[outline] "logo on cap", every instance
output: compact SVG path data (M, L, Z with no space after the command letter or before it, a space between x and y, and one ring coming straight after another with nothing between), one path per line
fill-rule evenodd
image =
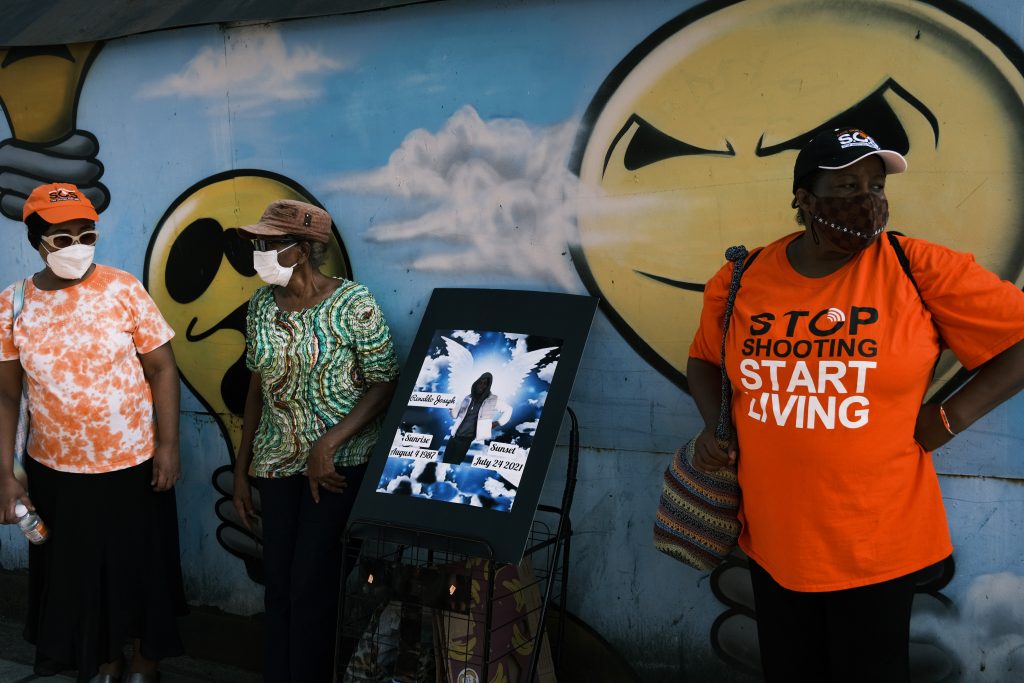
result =
M51 203L63 201L79 201L78 194L73 190L60 187L49 191L48 196Z
M854 146L860 146L869 147L875 150L880 150L879 146L869 135L858 129L848 129L840 133L837 137L839 143L842 149Z

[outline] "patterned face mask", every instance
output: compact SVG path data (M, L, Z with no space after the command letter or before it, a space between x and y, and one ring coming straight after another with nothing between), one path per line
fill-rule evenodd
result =
M888 220L888 206L887 199L870 193L864 193L851 197L816 197L815 206L817 213L811 213L813 221L829 230L832 241L845 248L855 250L863 249L875 239L884 229Z

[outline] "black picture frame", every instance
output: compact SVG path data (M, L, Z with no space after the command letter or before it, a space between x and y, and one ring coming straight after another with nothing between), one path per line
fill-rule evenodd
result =
M373 453L348 522L347 536L415 545L436 544L468 555L492 558L500 562L516 563L522 558L561 425L599 301L594 297L559 293L511 290L438 288L433 291L382 425L381 436ZM555 366L512 506L507 509L494 509L379 491L396 436L415 389L419 373L436 342L438 330L477 330L560 340Z

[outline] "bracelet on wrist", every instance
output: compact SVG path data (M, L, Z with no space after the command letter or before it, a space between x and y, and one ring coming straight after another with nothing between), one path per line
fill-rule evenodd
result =
M944 427L950 436L955 436L958 434L951 427L950 422L944 408L944 405L940 404L939 407L939 414Z

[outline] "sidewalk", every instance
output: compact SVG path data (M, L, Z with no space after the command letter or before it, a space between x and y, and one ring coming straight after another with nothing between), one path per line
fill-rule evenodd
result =
M53 682L75 681L74 671L51 677L38 677L33 672L34 648L21 637L22 625L0 617L0 683L21 683L30 681ZM165 659L161 664L161 683L259 683L262 679L258 673L240 668L187 656Z
M262 677L258 672L261 663L262 635L261 619L234 616L208 608L192 607L188 616L178 620L187 655L161 661L161 683L261 683ZM40 677L33 674L34 647L22 638L27 576L24 572L0 571L0 683L25 683L32 681L63 683L76 680L74 671L51 677Z

